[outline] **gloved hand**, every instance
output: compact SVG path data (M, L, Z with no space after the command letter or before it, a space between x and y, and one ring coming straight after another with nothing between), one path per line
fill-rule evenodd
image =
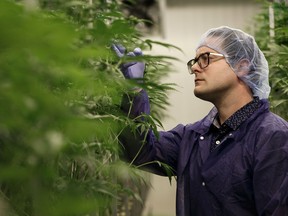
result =
M123 74L125 78L130 79L140 79L144 77L145 65L146 64L142 62L132 61L133 62L123 63L120 67L120 69ZM119 44L112 44L112 49L114 50L118 57L122 57L125 56L126 49L125 47ZM142 56L143 54L141 49L139 48L135 48L133 52L128 52L126 55L129 56L133 57L134 56Z

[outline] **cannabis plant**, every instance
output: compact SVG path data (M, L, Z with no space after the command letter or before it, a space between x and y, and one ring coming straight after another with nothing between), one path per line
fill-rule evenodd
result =
M141 34L134 28L138 21L133 17L124 17L120 10L121 6L117 1L67 1L57 0L21 1L1 0L0 5L0 25L2 29L0 36L0 159L0 207L0 215L16 216L42 216L119 215L123 208L127 215L138 215L131 204L135 199L141 204L145 198L142 187L149 187L143 173L120 161L118 137L125 126L139 127L121 111L120 107L122 95L136 85L140 85L149 92L153 106L151 121L142 124L155 130L161 123L160 119L167 103L166 92L172 87L167 84L159 84L159 77L169 71L169 58L161 56L148 56L138 59L147 63L147 74L145 83L139 84L124 79L118 67L122 62L110 49L112 43L116 41L131 49L137 46L144 50L153 46L153 41L141 39Z
M270 84L272 88L270 98L272 110L284 118L288 120L288 115L287 111L288 107L288 24L288 5L283 0L278 2L265 2L262 13L260 13L257 17L258 22L256 34L256 39L260 47L264 52L267 59L269 63L270 75ZM271 29L269 25L270 22L274 23L274 29ZM274 10L273 14L271 14L271 8ZM274 15L274 20L272 19L271 15ZM270 8L270 18L269 15L269 6ZM272 34L270 33L272 30Z

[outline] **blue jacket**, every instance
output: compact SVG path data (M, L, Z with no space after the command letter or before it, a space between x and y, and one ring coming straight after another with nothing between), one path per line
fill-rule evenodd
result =
M217 112L215 108L203 119L193 124L184 125L180 124L170 131L160 133L159 139L150 131L147 138L147 142L133 163L139 165L153 161L160 161L169 165L174 169L177 176L177 191L176 206L177 216L288 216L288 123L278 116L269 111L269 105L267 100L261 100L261 107L235 131L229 134L219 147L210 153L211 136L209 129ZM142 112L149 113L149 99L144 91L134 101L132 115L138 115ZM130 156L135 155L139 147L137 139L126 138L122 140L127 152ZM149 166L149 170L157 174L163 174L163 169L157 162Z

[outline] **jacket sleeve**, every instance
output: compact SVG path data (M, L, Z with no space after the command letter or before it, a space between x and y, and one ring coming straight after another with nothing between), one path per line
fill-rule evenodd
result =
M156 174L167 176L167 171L164 167L170 166L172 170L176 170L177 164L177 160L179 148L179 144L181 140L184 129L184 125L179 125L170 131L164 132L165 131L159 132L159 136L155 136L155 135L151 129L145 132L136 131L132 132L131 128L127 127L125 128L119 137L119 140L123 148L122 157L125 160L143 169ZM140 90L139 94L131 95L124 95L121 107L125 113L129 114L129 117L134 118L142 114L150 114L150 106L149 99L147 94L144 90Z
M280 120L273 123L267 121L265 127L266 129L256 135L256 139L258 139L255 151L254 171L253 180L256 206L259 216L281 216L288 215L288 129L287 122Z

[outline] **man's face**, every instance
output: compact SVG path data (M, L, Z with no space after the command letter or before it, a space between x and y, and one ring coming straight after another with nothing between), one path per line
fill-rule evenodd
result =
M235 88L239 84L239 80L237 76L227 63L224 56L220 56L210 54L209 57L209 64L206 68L201 68L197 62L192 67L195 77L195 85L194 92L195 96L213 103L217 101L230 94ZM196 57L200 56L201 54L209 52L214 53L218 52L214 50L205 46L203 46L198 49L196 53Z

